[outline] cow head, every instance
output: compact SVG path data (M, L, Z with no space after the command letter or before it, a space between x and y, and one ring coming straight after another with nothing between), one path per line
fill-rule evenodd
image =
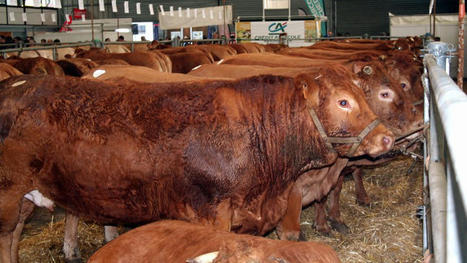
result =
M422 111L418 110L414 105L414 98L409 94L408 89L409 80L399 77L399 81L394 80L387 72L381 63L377 61L371 61L369 62L354 62L353 66L353 70L357 77L356 83L364 93L364 97L372 110L384 124L387 127L396 135L401 135L417 129L422 126L423 122Z
M297 76L298 85L303 89L303 93L307 103L308 110L313 109L321 124L326 136L329 137L329 142L339 155L349 157L363 155L377 156L388 151L392 148L394 141L394 135L384 126L374 121L378 118L371 110L365 100L364 93L353 83L352 74L340 65L334 65L327 67L323 67L319 71L304 75ZM314 120L312 111L309 112L318 130L320 124ZM355 138L360 138L361 143L353 144ZM341 140L338 138L346 138L351 142L345 142L346 139Z

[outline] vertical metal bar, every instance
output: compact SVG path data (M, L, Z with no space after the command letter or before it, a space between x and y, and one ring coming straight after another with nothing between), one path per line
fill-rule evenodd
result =
M462 252L460 247L459 232L459 222L457 221L456 212L453 189L453 173L451 164L451 160L449 156L447 156L446 168L447 178L447 202L446 221L450 223L447 226L446 241L447 245L446 258L446 262L453 263L462 263Z
M94 41L94 13L93 15L94 11L94 0L91 0L91 6L90 10L91 22L92 38L91 40Z
M53 48L53 60L56 61L57 61L58 56L57 51L56 45L54 43Z
M434 0L433 11L433 37L436 37L436 0Z
M431 239L431 221L432 220L428 221L430 217L427 214L427 207L429 207L428 181L428 176L427 169L423 169L423 201L425 209L423 215L423 252L429 249L433 249L428 244L432 244ZM429 112L430 105L429 101L430 93L429 80L427 74L427 70L425 66L422 78L424 90L424 124L426 125L430 123L430 110ZM427 161L428 147L427 134L425 134L425 138L423 142L424 152L424 165Z
M289 0L288 3L288 21L291 21L291 0Z
M458 25L459 29L458 36L458 69L457 80L457 84L459 88L463 89L463 85L464 65L464 28L465 6L465 0L459 0L459 18Z

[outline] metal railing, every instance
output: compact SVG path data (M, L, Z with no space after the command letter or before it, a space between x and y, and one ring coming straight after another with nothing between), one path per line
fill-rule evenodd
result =
M425 121L429 121L430 127L426 146L426 167L427 171L425 180L428 184L429 198L429 207L431 211L431 225L428 229L432 238L432 251L436 263L453 262L467 262L467 223L466 218L467 196L467 156L466 152L467 146L467 122L463 118L467 112L467 96L454 82L442 67L438 65L437 61L443 62L446 52L438 52L437 56L430 54L425 55L424 62L426 71L423 81L425 85ZM449 67L449 63L445 63L445 67Z
M82 46L95 46L95 42L77 42L79 43L69 44L64 44L47 46L23 47L18 48L4 49L0 50L0 53L3 58L7 58L8 54L8 53L15 52L33 51L46 50L52 50L52 52L53 60L57 60L58 56L57 50L61 48L77 47Z

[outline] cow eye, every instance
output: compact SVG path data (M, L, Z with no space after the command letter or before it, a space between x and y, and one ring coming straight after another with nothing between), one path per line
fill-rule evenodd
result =
M408 87L406 83L401 83L401 86L405 91Z
M379 94L380 99L386 100L390 100L392 101L393 92L392 94L392 92L388 90L383 90L385 91L381 91Z
M340 107L345 108L349 108L350 106L350 104L347 100L343 99L344 100L339 100L338 103Z

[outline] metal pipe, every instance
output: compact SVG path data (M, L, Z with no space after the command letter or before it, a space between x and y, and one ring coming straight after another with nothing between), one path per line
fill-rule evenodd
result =
M457 80L457 84L462 90L463 88L464 64L464 28L465 6L465 0L459 0L459 9L458 28L459 26L458 33L458 69Z
M430 197L433 239L434 257L436 263L444 263L446 256L446 177L444 169L445 169L444 165L440 162L430 160L428 176L430 189Z

